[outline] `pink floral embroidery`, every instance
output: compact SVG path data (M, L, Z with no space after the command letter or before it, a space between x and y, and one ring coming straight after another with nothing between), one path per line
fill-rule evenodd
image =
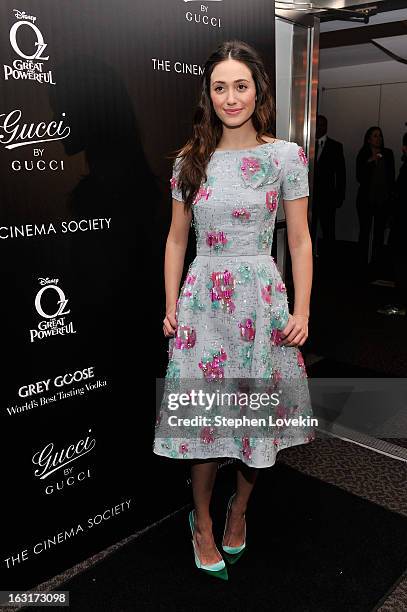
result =
M180 350L193 348L196 342L196 332L194 328L187 326L178 326L177 330L177 334L175 340L175 347Z
M275 183L281 172L281 170L275 160L273 161L268 157L264 158L253 156L251 157L244 157L239 160L239 169L241 173L244 184L255 189L267 184Z
M276 291L283 293L286 293L286 287L284 283L282 282L278 282L280 283L276 283L275 287Z
M304 151L302 147L299 147L298 152L299 157L304 166L306 166L308 165L308 161Z
M222 231L214 231L210 232L206 232L206 242L207 243L209 247L217 249L223 248L227 243L228 241L224 232Z
M279 346L283 338L281 333L279 329L273 328L272 332L271 333L271 344Z
M250 445L250 441L248 437L246 436L242 438L242 452L243 456L247 459L251 459L252 453L252 449Z
M275 211L277 207L278 203L278 192L274 190L266 193L266 203L267 209L271 212Z
M229 313L233 313L235 309L235 305L232 300L235 284L235 280L232 274L227 269L223 272L214 272L211 274L211 278L213 286L210 290L210 294L212 305L216 307L220 303L225 310Z
M275 387L282 379L282 375L280 370L277 369L273 371L272 377L274 385Z
M279 446L281 443L281 438L274 438L273 442L275 446Z
M272 286L269 284L261 288L261 294L263 299L266 303L271 304L272 299L271 296L271 292Z
M213 355L212 360L205 361L201 360L198 365L203 372L205 379L209 381L216 379L224 379L224 370L223 372L224 363L227 359L227 355L223 347L221 346L219 351Z
M201 430L200 434L200 438L202 442L206 444L215 442L214 441L214 437L213 432L214 434L214 429L211 427L205 427Z
M175 176L171 176L173 177L170 180L171 190L175 189L177 186L177 180Z
M200 187L194 199L193 203L194 205L198 203L201 199L205 199L207 201L212 192L212 190L208 187Z
M261 170L261 165L258 159L254 157L251 158L246 157L242 158L242 163L241 168L245 179L249 182L252 176Z
M179 452L180 454L184 454L188 452L189 451L188 444L189 443L181 443L179 446Z
M303 371L303 375L307 378L307 374L304 360L301 352L298 348L297 353L297 361L299 368Z
M233 217L243 219L250 219L251 214L250 213L247 209L243 208L239 209L237 209L233 210L232 215Z
M196 278L197 277L192 274L188 274L185 281L185 285L192 285L195 283ZM185 286L185 287L183 291L183 296L187 297L191 297L192 296L192 292L190 291L189 287Z
M280 405L278 405L275 412L276 418L283 418L287 417L288 413L288 409L284 406Z
M255 337L255 328L253 320L249 318L247 318L240 322L239 322L238 326L240 329L241 336L243 340L248 341L253 341Z

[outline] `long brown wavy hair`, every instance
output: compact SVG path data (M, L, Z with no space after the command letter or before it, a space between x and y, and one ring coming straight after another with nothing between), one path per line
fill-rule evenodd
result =
M169 158L180 157L177 167L177 186L181 191L186 210L190 209L202 182L207 180L206 169L209 161L221 138L223 130L222 123L214 110L210 95L210 87L211 75L216 65L221 62L230 58L244 63L250 70L256 86L257 99L255 109L251 117L253 125L257 133L256 139L262 145L261 137L265 135L274 137L270 131L275 119L275 102L271 92L271 84L262 59L257 51L248 44L238 39L224 42L210 55L205 64L201 81L201 95L193 119L192 135L184 146L174 152Z

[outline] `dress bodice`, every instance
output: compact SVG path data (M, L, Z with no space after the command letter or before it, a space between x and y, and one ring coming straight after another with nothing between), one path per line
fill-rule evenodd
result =
M265 254L270 253L278 207L281 199L290 200L308 196L308 163L303 149L295 143L280 140L243 150L215 150L207 164L206 181L202 183L192 205L193 220L197 241L197 255L232 256ZM180 157L174 163L171 184L173 198L182 203L182 195L178 185Z

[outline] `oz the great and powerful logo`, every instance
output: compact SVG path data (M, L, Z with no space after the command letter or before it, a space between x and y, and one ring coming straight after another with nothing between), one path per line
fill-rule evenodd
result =
M4 78L6 81L11 79L18 80L32 80L39 83L56 84L53 80L52 70L48 71L44 70L44 63L50 58L46 53L47 42L45 43L43 35L41 31L36 24L37 17L28 14L24 11L14 9L14 15L16 22L11 26L9 35L11 48L18 57L12 61L12 65L4 64ZM22 41L24 34L27 41L32 41L29 43Z
M30 341L32 342L57 335L62 336L76 333L72 321L68 320L67 316L70 312L68 305L68 301L63 290L59 285L59 279L39 278L39 283L41 287L38 291L35 298L35 310L41 318L36 329L30 329Z

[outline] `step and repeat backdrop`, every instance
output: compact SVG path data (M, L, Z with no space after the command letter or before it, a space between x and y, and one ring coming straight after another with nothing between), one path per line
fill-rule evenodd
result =
M234 37L247 41L261 52L274 83L274 3L268 0L219 0L215 1L157 0L147 3L131 0L3 0L0 6L0 239L2 270L1 326L2 366L1 402L2 444L1 590L29 589L166 515L190 499L188 465L152 454L155 413L155 380L165 374L168 341L161 337L165 303L163 276L164 246L171 218L170 153L186 141L198 96L203 63L220 42ZM194 256L192 241L185 264Z

